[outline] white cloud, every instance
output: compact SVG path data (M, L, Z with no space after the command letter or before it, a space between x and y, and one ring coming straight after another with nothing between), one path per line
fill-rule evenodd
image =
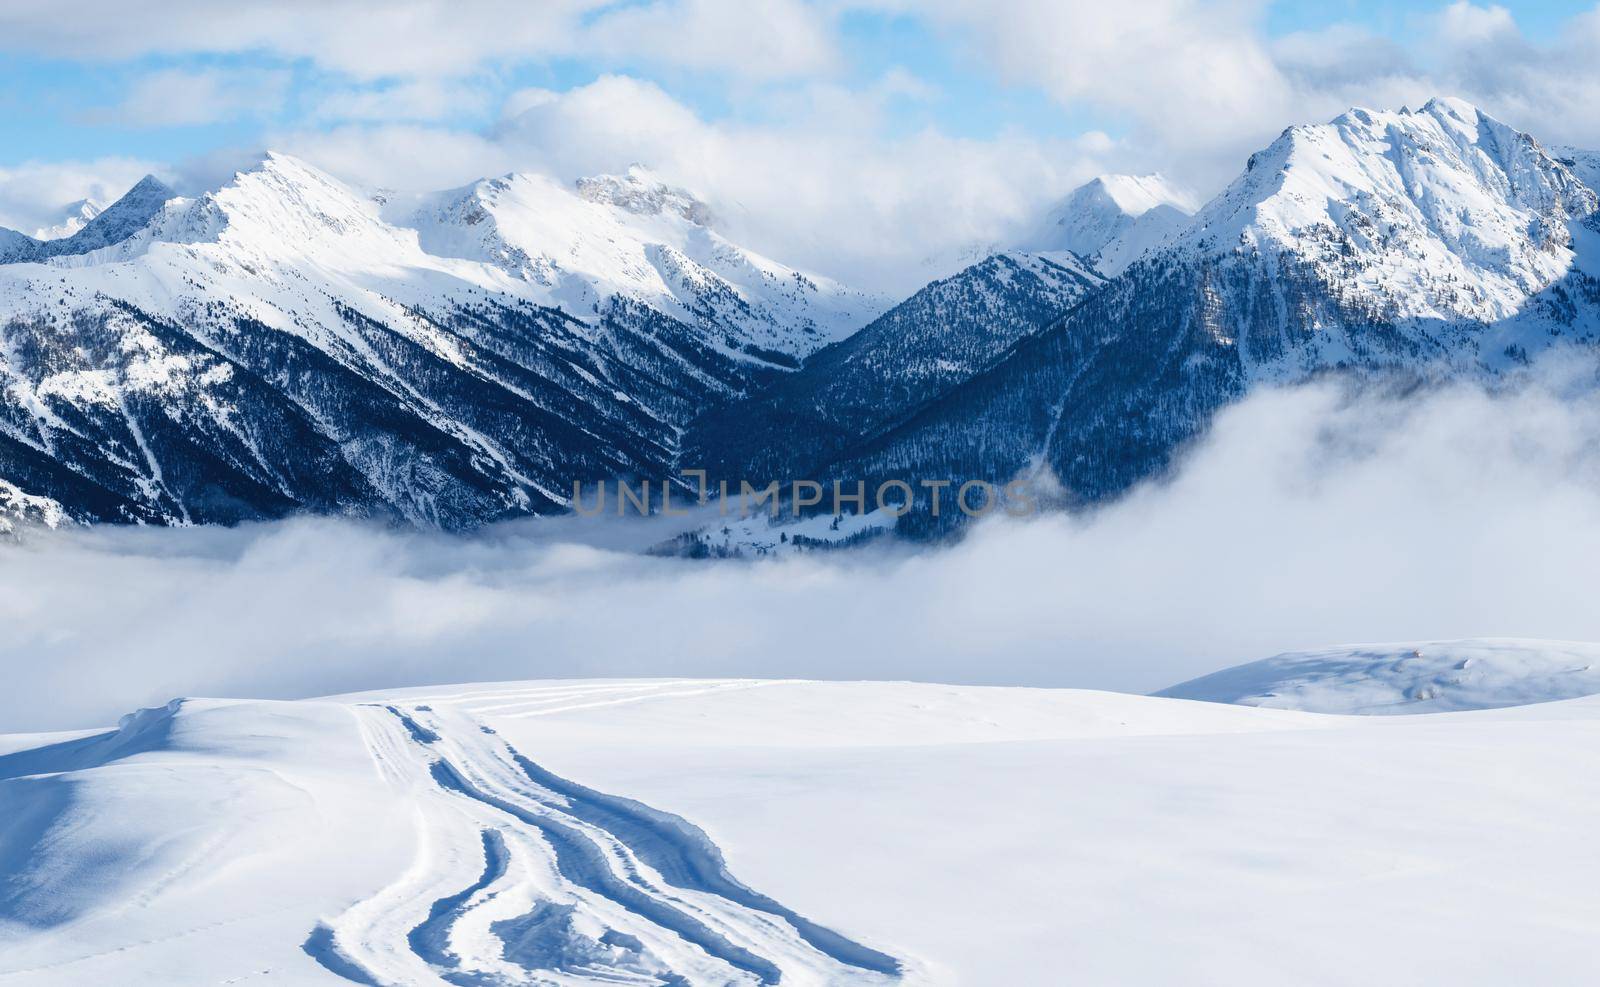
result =
M242 69L167 69L148 73L136 79L115 109L92 112L91 117L97 122L136 127L189 126L251 117L268 116L281 107L290 82L289 72L280 70Z
M46 0L15 0L0 6L0 46L31 53L83 58L126 59L149 55L262 52L288 60L308 59L317 66L363 79L467 75L489 63L596 54L643 59L653 63L765 77L817 70L833 62L831 31L825 14L793 0L660 0L639 4L615 4L602 0L409 0L287 0L271 4L221 4L203 0L169 0L155 17L149 8L116 0L75 0L70 13Z
M1487 43L1501 43L1520 40L1520 32L1510 11L1502 6L1478 6L1465 0L1457 0L1443 9L1436 17L1439 39L1450 45L1479 45Z
M1125 6L1022 0L1000 16L965 0L865 4L936 25L951 58L1053 96L1063 109L1111 124L1069 140L1013 130L982 138L957 138L934 127L908 132L905 113L936 112L944 81L893 68L866 82L843 72L837 35L856 4L744 3L679 0L595 7L582 0L547 5L536 18L484 0L460 9L420 0L377 8L349 0L303 5L295 22L279 11L198 6L170 32L132 23L120 4L68 24L49 7L25 2L0 11L0 36L9 24L12 44L105 57L147 51L252 50L311 60L349 88L325 94L298 122L269 130L261 140L364 183L416 188L454 185L508 170L541 170L568 179L642 162L713 202L732 236L789 263L893 291L914 289L934 270L920 261L999 241L1098 171L1160 171L1201 192L1216 191L1287 125L1327 119L1352 105L1413 106L1438 93L1461 95L1547 142L1600 146L1600 11L1574 17L1551 43L1530 43L1504 8L1457 2L1417 16L1415 40L1402 46L1349 23L1272 39L1266 36L1261 4L1244 0L1161 0ZM720 82L723 106L708 114L638 73L606 75L566 91L527 88L504 99L500 124L475 134L460 117L482 118L504 64L574 54L659 67L668 80L682 67L743 75ZM151 75L128 96L130 120L180 122L257 112L281 92L208 69Z
M932 0L908 7L942 26L946 40L981 57L994 73L1014 83L1039 87L1066 107L1087 106L1133 124L1140 138L1188 156L1226 155L1229 160L1293 120L1296 106L1286 79L1266 47L1259 23L1260 3L1231 0L1151 0L1133 4L1063 3L1052 0L1025 0L1007 5L1003 14L963 0Z
M536 11L514 0L402 0L396 3L373 0L292 0L271 4L219 4L203 0L171 0L156 17L148 8L115 0L77 0L69 17L56 2L18 0L0 7L0 36L7 47L68 57L122 59L157 54L267 52L288 59L309 59L320 66L364 78L401 74L454 74L470 71L486 60L511 56L534 57L565 49L580 15L597 4L597 0L545 0Z
M840 60L829 22L815 8L797 0L666 0L656 3L616 7L597 19L582 40L593 53L641 57L653 63L712 70L734 68L739 74L756 78L783 78L814 75L838 69Z
M1355 25L1337 24L1321 30L1294 33L1275 39L1271 46L1273 59L1294 83L1308 90L1334 90L1354 85L1372 86L1386 79L1413 75L1415 71L1410 55L1396 44Z
M558 101L561 97L560 93L551 89L533 87L514 91L508 95L502 106L501 115L503 119L509 119L529 110Z
M748 564L652 559L595 546L601 540L640 536L581 521L522 522L463 538L308 520L235 529L147 530L105 528L30 538L0 566L0 664L9 671L0 716L9 729L103 725L124 710L181 695L301 695L411 684L578 675L733 675L909 679L1152 690L1220 667L1286 650L1367 641L1510 635L1600 641L1591 572L1600 549L1600 399L1554 382L1494 395L1463 386L1400 401L1369 393L1356 399L1331 384L1262 394L1228 411L1171 484L1147 488L1093 515L986 524L959 546L915 553L850 553Z
M1028 0L1007 6L1004 16L993 16L985 6L957 0L902 5L892 0L886 5L942 24L949 44L980 57L996 75L1041 88L1068 109L1087 108L1129 123L1129 141L1146 149L1145 167L1156 167L1214 189L1235 175L1246 157L1290 124L1323 121L1354 105L1389 107L1419 103L1434 95L1458 95L1549 142L1600 144L1600 120L1590 111L1600 97L1600 8L1572 17L1548 44L1528 41L1509 9L1458 0L1415 18L1414 41L1405 47L1349 23L1273 39L1265 33L1262 3L1245 0L1165 0L1119 5Z
M433 121L476 115L485 111L493 100L487 86L464 81L424 78L399 83L370 87L354 87L334 91L320 100L311 114L314 119L324 121Z
M1552 42L1540 45L1527 40L1502 8L1481 8L1458 2L1443 12L1435 21L1436 36L1431 47L1435 75L1454 81L1457 91L1544 141L1600 147L1600 120L1592 111L1600 97L1600 8L1570 19Z
M271 136L266 143L271 148L302 157L330 173L363 186L423 191L457 187L480 178L518 170L521 166L503 146L478 134L416 124L366 125L351 124L326 131L287 132ZM229 174L236 165L230 158L226 167L196 174L199 184Z

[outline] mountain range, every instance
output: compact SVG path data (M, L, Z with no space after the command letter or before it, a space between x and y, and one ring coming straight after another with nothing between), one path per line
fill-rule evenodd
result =
M1600 320L1594 154L1550 148L1458 100L1439 98L1414 111L1352 110L1325 124L1289 127L1212 200L1197 206L1161 176L1104 176L1076 191L1015 242L892 305L882 297L783 265L726 239L710 206L639 167L570 184L518 173L428 195L357 191L293 157L270 153L216 190L182 198L151 177L54 240L0 232L0 515L159 523L226 523L306 511L385 517L448 529L567 508L573 480L662 477L687 466L727 479L1006 479L1048 473L1066 503L1096 503L1164 471L1220 408L1257 388L1327 374L1495 377L1555 345L1592 345Z
M42 242L13 232L0 241L0 479L83 520L176 523L232 522L305 510L388 517L449 528L564 508L572 480L614 475L663 476L675 458L679 432L705 407L740 396L865 319L881 302L740 249L710 229L703 206L636 173L564 189L545 180L513 175L415 201L364 196L299 160L271 153L215 191L185 199L149 177L69 237Z
M870 419L817 455L805 424L827 412L803 396L765 411L720 469L733 475L755 467L784 474L876 482L895 477L954 477L995 481L1045 473L1067 503L1100 502L1165 471L1219 409L1257 386L1290 383L1328 372L1418 378L1492 377L1521 366L1550 346L1593 344L1600 322L1600 247L1596 194L1577 177L1571 162L1458 100L1436 99L1417 110L1349 112L1326 124L1293 127L1250 159L1243 173L1191 219L1038 331L1024 335L977 373L883 422ZM796 377L804 377L833 357L837 347L819 352ZM741 449L760 449L758 461L737 454ZM729 448L713 433L703 446Z

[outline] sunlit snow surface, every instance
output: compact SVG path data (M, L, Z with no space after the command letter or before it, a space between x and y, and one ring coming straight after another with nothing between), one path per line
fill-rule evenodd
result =
M799 984L958 983L1584 983L1600 918L1591 830L1600 802L1588 757L1600 716L1600 699L1431 716L1346 717L1085 691L747 680L590 680L460 685L297 702L184 701L129 717L116 732L0 738L0 979L7 983Z

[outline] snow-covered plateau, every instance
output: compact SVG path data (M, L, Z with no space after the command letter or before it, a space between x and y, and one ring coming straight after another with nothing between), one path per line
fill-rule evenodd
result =
M303 701L182 700L127 716L116 730L0 738L0 979L9 984L1060 984L1587 984L1600 914L1592 827L1600 802L1587 752L1600 725L1600 697L1496 709L1365 717L1088 691L859 682L610 679L492 683L387 691ZM1378 704L1371 690L1409 690L1439 676L1438 660L1485 670L1451 708L1574 695L1551 677L1596 648L1490 641L1368 647L1264 663L1242 683L1256 689L1328 668L1322 692L1274 686L1278 705L1357 708Z

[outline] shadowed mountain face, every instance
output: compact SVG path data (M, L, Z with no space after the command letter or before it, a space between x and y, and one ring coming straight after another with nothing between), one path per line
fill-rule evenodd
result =
M38 397L39 418L13 415L0 439L0 470L24 490L41 491L97 520L231 522L304 510L386 516L454 529L509 515L561 510L565 498L555 478L663 473L676 437L670 423L688 393L703 401L720 374L739 379L728 362L685 339L660 338L601 349L586 344L586 328L554 310L483 303L411 316L409 328L430 337L428 343L348 309L337 326L348 337L325 348L237 312L219 312L202 334L131 307L7 327L16 362L45 385L68 377L106 388L103 400L68 402L48 392ZM601 323L605 330L629 335L640 314L618 311Z
M1073 254L998 254L923 289L846 340L819 351L797 372L777 380L754 398L718 409L696 422L685 442L684 465L707 469L713 475L754 481L804 476L836 456L847 455L863 436L892 431L920 410L991 365L1019 340L1034 335L1103 281Z

